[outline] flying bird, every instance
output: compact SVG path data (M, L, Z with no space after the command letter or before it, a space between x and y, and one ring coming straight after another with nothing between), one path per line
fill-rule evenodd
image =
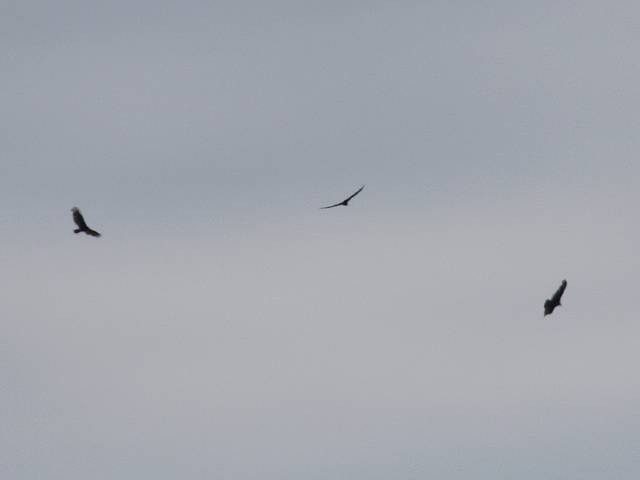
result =
M83 216L80 211L77 207L73 207L71 210L73 214L73 219L76 224L79 227L73 231L77 234L81 232L87 233L85 234L96 237L100 237L101 235L100 233L90 228L85 221Z
M547 299L544 304L544 316L548 315L552 313L556 307L561 306L561 298L567 286L567 281L563 280L560 286L554 294L551 299Z
M354 193L350 196L344 200L338 203L329 206L323 207L320 208L322 209L326 209L333 208L339 206L348 206L349 202L356 196L364 189L365 185L361 187Z

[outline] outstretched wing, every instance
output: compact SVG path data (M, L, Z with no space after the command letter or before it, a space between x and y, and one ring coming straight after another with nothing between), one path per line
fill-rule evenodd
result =
M89 228L85 221L83 216L80 211L77 207L73 207L72 209L73 215L73 219L76 224L79 228L80 229L84 231L89 229Z
M327 209L332 208L343 205L343 202L341 202L328 206L322 207L319 209Z
M354 193L351 196L344 200L344 202L347 202L354 198L356 196L364 189L365 185L363 185Z
M554 304L559 305L560 303L561 298L567 286L567 281L563 280L561 285L558 289L554 294L551 300Z

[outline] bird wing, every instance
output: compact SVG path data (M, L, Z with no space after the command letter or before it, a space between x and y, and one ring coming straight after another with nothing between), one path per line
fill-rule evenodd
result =
M328 206L322 207L319 209L327 209L332 208L343 205L343 202L341 202Z
M356 196L364 189L365 185L363 185L354 193L346 199L345 198L344 202L347 202L354 198Z
M84 219L80 211L77 207L72 208L73 215L73 219L76 224L81 230L85 230L89 229L89 228Z
M559 304L562 296L567 286L567 281L563 280L561 285L558 289L554 294L552 298L552 302L556 304Z

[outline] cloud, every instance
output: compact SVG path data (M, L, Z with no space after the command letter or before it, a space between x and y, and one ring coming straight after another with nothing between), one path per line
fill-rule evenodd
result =
M68 2L63 7L35 2L15 6L13 21L4 20L10 51L0 86L7 113L3 120L0 228L4 324L0 368L7 384L0 402L4 427L0 445L10 458L1 471L12 478L278 478L541 478L636 478L634 409L640 392L631 380L638 357L635 301L637 173L634 101L639 93L629 20L637 8L629 2L615 12L594 2L524 5L502 2L470 6L365 3L352 2L304 8L293 2L110 4L94 8ZM104 236L98 240L75 236L69 210L75 204ZM570 282L561 309L543 320L542 304L564 277ZM347 208L320 213L318 207L340 199L364 182L368 188Z

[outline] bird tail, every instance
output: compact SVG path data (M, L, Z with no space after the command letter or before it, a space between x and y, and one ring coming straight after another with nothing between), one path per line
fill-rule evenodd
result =
M89 235L96 237L100 237L101 235L100 233L91 229L87 229L86 232Z

